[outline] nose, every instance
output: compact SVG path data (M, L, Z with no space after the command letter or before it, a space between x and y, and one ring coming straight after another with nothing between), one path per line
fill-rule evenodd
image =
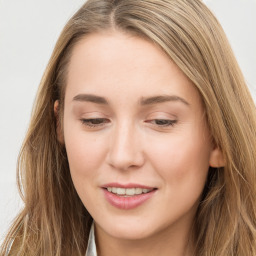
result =
M137 169L143 165L145 160L142 148L142 144L140 140L138 132L130 125L124 124L119 126L113 131L112 136L110 140L110 144L107 159L109 165L116 169L121 170Z

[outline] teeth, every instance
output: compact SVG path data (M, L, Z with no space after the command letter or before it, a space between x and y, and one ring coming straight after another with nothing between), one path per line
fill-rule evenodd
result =
M131 196L138 195L143 193L147 193L153 190L154 189L150 189L134 188L130 188L124 189L126 188L111 187L107 187L107 189L108 191L118 195Z
M117 188L116 194L117 193L119 195L125 195L125 191L126 193L125 188Z
M134 195L135 193L135 188L128 188L130 189L126 189L126 195Z
M141 188L135 188L135 194L142 194L142 190L143 191Z

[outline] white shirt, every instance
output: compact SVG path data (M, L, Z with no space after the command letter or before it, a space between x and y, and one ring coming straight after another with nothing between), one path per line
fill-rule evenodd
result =
M84 256L97 256L96 246L95 241L94 226L94 222L91 227L89 237L88 244L86 252L86 255Z

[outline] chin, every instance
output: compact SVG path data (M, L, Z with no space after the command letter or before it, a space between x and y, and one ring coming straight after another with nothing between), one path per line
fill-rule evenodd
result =
M106 233L115 238L126 240L139 240L147 238L151 236L155 233L153 226L146 223L139 222L141 223L135 222L116 222L113 226L113 222L109 226L103 225L102 227Z
M145 230L144 231L135 229L133 228L128 228L124 230L120 230L118 229L114 231L112 230L110 235L116 238L126 240L141 240L150 237L150 235L152 235L153 231L152 233Z

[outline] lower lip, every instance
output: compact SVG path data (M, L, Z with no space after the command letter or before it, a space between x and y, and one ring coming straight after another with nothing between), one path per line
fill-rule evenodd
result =
M106 189L104 189L103 188L105 197L109 203L113 206L117 208L122 209L128 210L129 209L133 209L141 205L151 198L154 194L156 191L156 190L143 194L131 196L123 197L125 196L119 196L115 194L110 192Z

